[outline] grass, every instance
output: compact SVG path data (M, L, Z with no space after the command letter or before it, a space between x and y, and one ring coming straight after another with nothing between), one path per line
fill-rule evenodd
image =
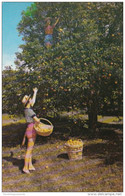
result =
M77 112L72 111L68 113L64 111L59 114L62 116L66 116L70 119L77 119L84 120L88 120L88 115L79 113L76 111ZM115 116L111 117L104 116L100 115L98 115L97 118L99 122L100 122L100 121L104 123L115 122L119 122L123 120L123 117L122 116L118 117ZM105 120L106 117L107 120Z
M102 117L101 119L101 116L98 116L98 120L103 122L104 123L108 123L119 122L123 120L123 117L114 117L116 116L112 117ZM107 119L104 119L105 118Z
M26 122L24 117L23 116L11 115L6 114L2 115L2 125L4 126L13 124L24 123Z
M22 170L24 162L24 158L26 150L26 146L22 149L20 149L20 144L22 140L24 132L26 127L24 121L18 119L18 121L8 123L9 117L8 119L6 115L6 120L4 119L2 134L2 191L5 192L123 192L123 154L122 129L122 125L118 124L116 118L110 117L110 122L101 123L100 130L95 136L89 138L89 133L87 129L83 129L81 135L81 131L77 129L77 133L74 137L69 129L62 128L66 126L64 125L70 126L72 125L63 121L59 123L53 121L54 127L54 131L51 136L45 137L37 136L36 143L33 152L33 160L36 171L32 172L28 175L22 173ZM83 154L82 160L69 160L67 152L65 147L65 143L68 139L73 137L82 139L84 143ZM116 124L110 124L112 118L112 123L114 123L114 119ZM76 126L72 126L74 130ZM119 129L119 132L115 131Z

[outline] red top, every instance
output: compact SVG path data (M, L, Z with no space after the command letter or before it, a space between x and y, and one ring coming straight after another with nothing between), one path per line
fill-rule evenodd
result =
M50 26L52 25L48 25L45 29L45 34L48 35L52 35L53 34L53 30L55 26L56 25Z

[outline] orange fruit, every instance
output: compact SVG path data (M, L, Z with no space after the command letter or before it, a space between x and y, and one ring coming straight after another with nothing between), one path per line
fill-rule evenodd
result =
M60 28L59 31L62 32L64 30Z

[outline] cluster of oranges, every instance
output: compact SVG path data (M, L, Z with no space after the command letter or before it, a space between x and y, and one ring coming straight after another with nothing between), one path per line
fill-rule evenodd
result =
M49 125L45 125L42 123L40 123L36 125L37 131L42 132L48 132L48 130L52 127Z
M79 140L73 140L71 139L67 141L68 146L69 145L76 146L76 145L79 146L83 145L83 144L82 140L77 139Z

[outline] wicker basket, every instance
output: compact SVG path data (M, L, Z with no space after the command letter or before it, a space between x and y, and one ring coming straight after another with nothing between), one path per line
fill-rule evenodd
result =
M70 160L78 160L82 159L83 144L82 140L81 139L77 140L75 140L79 142L79 144L69 144L67 141L65 145L67 150L68 156Z
M40 118L40 120L43 120L48 122L50 124L48 125L41 122L38 124L39 123L35 123L34 127L38 135L43 136L49 136L53 131L53 127L52 123L48 120L44 118Z

